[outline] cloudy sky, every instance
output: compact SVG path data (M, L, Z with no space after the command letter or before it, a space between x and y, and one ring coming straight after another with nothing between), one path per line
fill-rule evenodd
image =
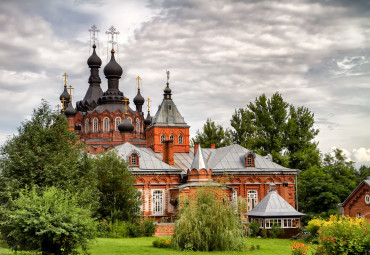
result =
M231 116L236 108L244 107L262 93L270 96L277 91L281 93L286 101L295 105L308 107L315 115L316 128L320 130L317 140L323 153L327 153L334 146L344 150L353 161L370 164L370 1L323 0L319 1L237 1L165 0L161 1L59 0L1 0L0 5L0 118L0 144L13 134L22 121L30 116L33 108L39 105L43 97L54 107L57 103L63 87L62 73L69 73L68 83L74 87L74 99L81 100L87 90L89 71L86 61L91 53L89 28L94 24L100 29L98 51L104 66L107 62L107 37L105 32L112 24L120 31L118 52L119 62L124 68L126 73L120 82L120 89L132 100L136 91L135 77L140 74L143 82L142 95L152 99L153 114L161 101L167 68L171 73L170 84L175 102L191 128L191 134L200 129L208 117L225 127L229 126ZM107 88L106 80L101 72L103 91Z

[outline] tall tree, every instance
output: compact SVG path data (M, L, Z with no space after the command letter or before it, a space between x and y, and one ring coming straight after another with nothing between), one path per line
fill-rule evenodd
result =
M40 107L34 110L31 119L22 123L18 130L18 134L9 139L0 149L1 156L0 163L0 168L1 172L0 177L0 198L4 204L8 199L8 193L15 195L22 189L28 186L38 185L40 188L53 186L73 192L80 192L84 190L88 193L90 198L94 193L94 180L87 156L83 151L77 137L74 132L68 130L68 124L64 115L60 115L52 111L47 103L43 101Z
M314 120L314 115L306 107L295 107L285 102L281 94L275 92L270 99L264 94L256 98L254 102L249 103L246 109L240 109L236 110L231 120L233 142L237 143L249 148L262 155L272 154L273 160L283 165L294 168L306 169L313 165L319 164L320 160L319 151L316 144L313 140L319 131L313 128Z
M94 164L97 174L99 197L99 206L97 210L97 217L101 219L108 219L112 221L118 220L133 221L139 210L141 193L134 187L135 180L128 168L128 164L113 151L111 151L99 156L94 159Z
M318 215L325 217L334 213L338 213L337 204L345 200L359 183L359 173L354 167L352 162L347 161L341 150L335 149L333 155L326 154L322 163L321 166L314 166L298 175L298 186L299 208L310 216Z
M215 122L208 118L206 122L203 126L203 130L201 131L197 130L195 138L192 138L192 143L198 142L201 146L205 148L210 148L211 144L215 144L216 148L222 147L231 144L230 136L228 130L225 131L223 127L220 125L216 125Z

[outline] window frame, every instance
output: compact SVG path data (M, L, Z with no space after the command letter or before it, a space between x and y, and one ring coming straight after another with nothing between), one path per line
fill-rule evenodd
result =
M161 145L162 144L163 144L165 140L165 135L163 132L160 138Z
M178 144L183 144L183 136L181 133L178 137Z
M252 210L258 203L258 191L256 190L248 190L247 193L248 212ZM253 201L254 201L254 203L250 203ZM251 199L252 201L249 200Z
M95 133L99 132L99 121L97 117L96 116L93 120L93 133Z
M103 120L103 132L109 132L110 130L110 121L108 117L105 117Z
M120 117L116 117L115 120L115 131L119 131L118 128L118 127L121 122L122 121ZM118 124L117 122L118 120Z
M164 191L162 190L153 190L152 193L152 214L155 216L160 216L164 214Z
M85 133L89 133L89 131L90 119L86 119L85 122Z

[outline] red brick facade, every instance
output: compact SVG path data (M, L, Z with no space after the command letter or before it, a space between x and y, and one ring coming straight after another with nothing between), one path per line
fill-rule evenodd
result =
M359 185L345 201L345 202L341 204L341 214L352 217L365 218L369 223L370 221L370 185L369 187L370 180L366 180L359 184Z

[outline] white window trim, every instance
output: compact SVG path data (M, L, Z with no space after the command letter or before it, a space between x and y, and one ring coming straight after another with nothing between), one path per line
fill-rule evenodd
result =
M251 211L258 203L258 191L256 190L248 190L247 194L248 210L249 211ZM254 206L250 203L250 199L253 200L255 200Z
M103 120L103 131L106 132L110 131L110 127L109 118L107 117L106 116Z
M165 204L164 205L165 197L165 193L163 189L154 189L156 190L152 190L152 215L155 216L160 216L164 215L164 210L165 212L164 208ZM162 193L162 202L160 206L162 210L160 211L162 212L156 212L155 209L156 203L155 205L154 197L154 193L158 191Z
M368 194L366 194L365 197L365 202L366 204L370 204L370 195Z
M116 117L115 120L115 131L118 131L118 126L121 122L121 118L120 117ZM118 124L117 121L117 120L119 120Z
M99 123L98 118L95 117L93 120L93 133L97 133L99 130ZM95 123L96 121L96 125L95 127Z

